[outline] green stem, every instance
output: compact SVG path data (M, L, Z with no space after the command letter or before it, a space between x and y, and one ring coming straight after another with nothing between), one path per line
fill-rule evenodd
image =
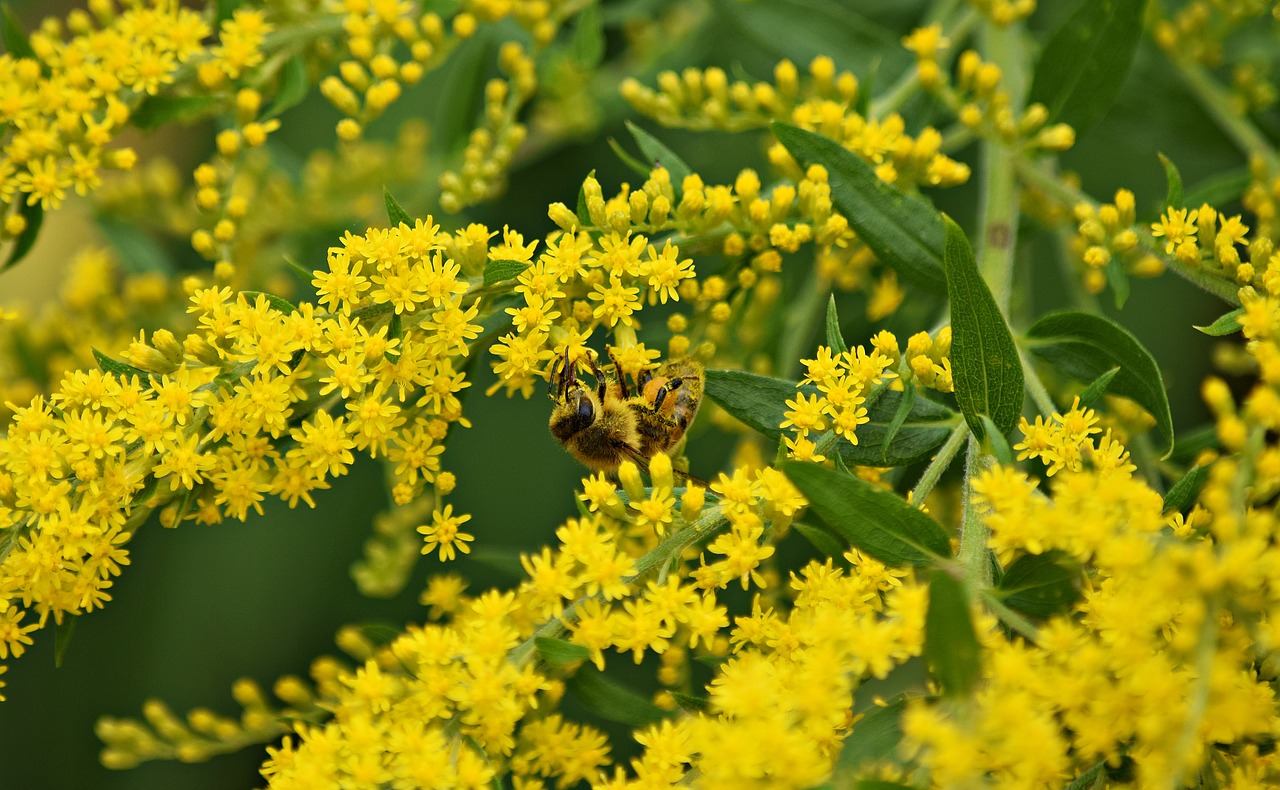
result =
M911 504L916 507L921 507L925 499L935 486L958 452L963 441L969 432L967 423L961 422L954 428L946 441L930 463L911 492L910 499Z
M1019 356L1024 374L1025 385L1038 410L1046 416L1052 414L1056 411L1056 406L1025 351L1019 347Z
M997 615L1001 621L1028 640L1034 643L1038 632L1037 627L1031 622L1010 608L992 592L988 590L982 593L982 599L987 608Z
M975 474L993 463L993 458L982 454L977 437L971 437L968 444L962 498L963 506L958 557L964 568L964 579L971 600L976 599L982 592L991 586L992 577L987 544L989 531L976 512L972 496L972 480Z
M799 289L798 299L787 312L775 362L775 370L780 377L793 378L799 369L801 353L813 335L815 327L825 314L825 309L830 296L830 286L819 273L815 264Z
M1275 150L1267 139L1249 119L1236 112L1226 91L1208 72L1202 65L1182 58L1171 58L1180 76L1223 131L1230 138L1250 157L1260 157L1265 161L1269 171L1274 175L1280 170L1280 163Z
M1019 188L1016 165L1021 155L1020 151L997 139L985 138L981 144L981 154L984 167L981 188L982 195L978 238L980 251L977 262L981 273L997 304L1007 318L1019 214ZM1003 27L988 23L983 28L987 57L1001 67L1009 94L1014 98L1025 94L1025 57L1020 26ZM1009 108L1015 117L1021 114L1022 107L1016 103Z

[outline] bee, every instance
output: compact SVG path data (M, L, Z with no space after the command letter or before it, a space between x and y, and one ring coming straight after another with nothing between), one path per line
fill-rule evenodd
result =
M567 347L564 357L555 361L549 373L549 394L555 405L549 421L550 433L577 459L592 470L612 472L625 460L631 460L647 473L649 458L658 453L668 451L680 441L697 413L703 394L705 377L702 365L690 359L668 360L656 372L641 370L631 387L612 349L607 349L614 369L611 374L602 370L593 353L587 356L586 362L596 383L593 388L577 378L578 361L570 361Z

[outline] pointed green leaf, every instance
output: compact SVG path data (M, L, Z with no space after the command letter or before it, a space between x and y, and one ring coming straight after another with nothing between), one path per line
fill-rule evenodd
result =
M589 709L606 720L620 723L637 728L647 726L668 717L668 713L659 708L645 697L607 677L593 668L583 667L565 682L566 689Z
M1084 0L1046 44L1036 65L1028 102L1045 104L1052 121L1070 124L1080 138L1104 116L1113 103L1129 71L1142 30L1142 12L1145 0Z
M896 466L909 464L926 458L945 441L951 430L956 414L949 409L924 398L916 398L906 421L891 441L887 437L888 427L897 411L903 394L887 390L868 406L869 422L857 428L859 442L856 446L842 440L837 445L839 454L849 465ZM734 417L773 441L780 441L784 433L780 427L787 409L785 401L795 399L800 392L809 397L819 391L811 384L797 389L794 382L742 371L708 370L706 374L706 395Z
M587 660L590 656L590 652L586 647L568 642L564 640L546 637L536 637L535 646L541 658L550 665L561 666L575 664Z
M403 632L384 622L365 622L357 625L360 634L372 644L379 647L387 645L403 635Z
M882 446L886 454L914 407L917 391L913 382L909 382L904 385L898 405L886 429Z
M601 63L605 50L605 38L603 25L598 4L593 2L586 6L578 16L570 46L573 58L580 67L587 70L593 69Z
M1192 465L1201 454L1207 450L1219 451L1221 448L1215 424L1210 423L1188 431L1176 438L1174 449L1168 458L1171 462L1181 465Z
M1106 777L1105 773L1106 765L1105 760L1092 766L1071 782L1066 788L1066 790L1089 790L1104 787L1106 783Z
M911 506L896 494L855 477L810 463L787 461L780 467L808 500L810 511L820 517L824 523L859 549L887 564L895 566L927 564L937 558L951 556L950 542L945 532L930 516Z
M584 184L580 186L578 196L576 207L576 213L579 221L583 228L588 228L593 227L593 223L591 219L587 204L585 192L585 178ZM594 169L589 172L587 179L594 177L595 171Z
M1173 434L1172 416L1160 369L1151 354L1128 330L1112 321L1096 314L1078 311L1062 311L1043 316L1027 332L1027 338L1038 341L1030 347L1033 353L1066 373L1084 381L1091 381L1114 367L1121 368L1109 386L1111 392L1132 399L1152 414L1165 441L1162 455L1166 457L1172 448Z
M1200 492L1208 479L1209 467L1197 465L1190 468L1165 495L1163 499L1163 512L1175 511L1181 513L1186 513L1195 504Z
M879 179L871 166L836 142L824 136L792 126L776 122L770 125L774 135L801 165L820 164L828 170L832 200L862 242L884 263L894 268L900 275L929 290L942 291L945 286L943 267L943 230L939 212L921 196L904 193Z
M1106 267L1106 276L1113 293L1116 310L1122 310L1130 294L1130 282L1128 274L1118 257L1112 257Z
M1238 200L1243 194L1253 179L1246 165L1235 169L1218 171L1202 180L1184 192L1183 205L1195 208L1206 203L1212 206L1218 206Z
M984 428L983 443L989 447L991 452L1000 464L1007 466L1014 464L1014 457L1006 436L999 430L986 414L979 416Z
M836 306L834 295L830 295L826 315L826 344L834 354L842 354L848 351L848 347L843 338Z
M843 744L834 770L838 778L857 776L864 767L894 758L902 738L901 719L906 702L900 698L883 707L873 707L866 714L854 721L850 731Z
M513 579L523 579L526 575L521 560L521 551L515 548L500 546L491 545L476 547L467 555L466 559L488 568L495 570Z
M647 166L624 149L621 145L615 138L609 137L607 141L611 149L623 164L639 176L647 179L651 172L651 168Z
M1081 568L1070 557L1059 551L1052 551L1037 555L1022 555L1005 570L996 592L1006 605L1020 612L1037 617L1046 617L1067 611L1080 598Z
M942 688L945 696L966 696L972 689L980 675L980 649L971 618L971 614L964 586L947 572L939 569L929 573L929 601L926 617L924 655L932 675Z
M1081 407L1089 407L1103 396L1112 381L1121 369L1116 367L1106 371L1093 380L1079 395Z
M302 102L306 97L310 86L307 73L306 62L300 53L288 59L281 70L274 100L263 118L269 119L274 118Z
M28 40L27 36L8 3L0 4L0 43L3 43L6 52L16 59L26 58L39 62L37 57Z
M1164 207L1178 209L1183 207L1183 182L1179 171L1173 161L1161 152L1156 153L1165 171L1167 184L1167 189Z
M488 260L485 265L483 276L483 284L487 287L517 277L528 268L530 264L512 260Z
M139 128L150 129L174 123L183 124L195 121L211 115L222 106L224 99L216 96L175 96L153 95L146 97L130 116L130 122Z
M1024 378L1016 346L1002 314L979 271L971 248L962 230L948 217L944 217L947 288L952 320L952 336L951 361L956 401L975 436L984 436L979 415L986 414L1005 435L1013 429L1021 412L1024 393Z
M305 268L290 256L286 255L284 258L287 269L304 285L310 286L315 276L314 272Z
M147 381L150 374L140 368L112 359L93 347L92 352L99 367L104 372L124 378L137 376L143 381Z
M28 203L24 196L19 196L22 198L17 212L26 219L26 226L16 238L5 260L0 266L0 271L18 263L29 254L39 234L42 224L44 211L41 202Z
M809 525L802 522L795 522L790 527L807 540L822 556L839 558L847 548L846 544L829 531L823 528Z
M684 178L691 174L692 170L677 154L656 138L637 125L627 121L626 126L632 135L644 156L652 163L651 168L661 166L669 172L672 182L678 196L681 191Z
M270 306L275 310L285 314L289 314L297 312L296 306L288 300L275 294L260 291L250 290L240 291L248 300L251 304L256 302L259 297L264 297Z
M55 630L54 646L55 668L61 668L62 666L79 618L79 615L64 615L61 622L56 623Z
M414 222L398 202L388 189L384 185L384 201L389 223L389 227L396 228L402 223L411 228L414 226Z
M711 707L710 700L703 697L694 696L677 692L671 692L672 697L683 711L694 713L704 713L709 711Z
M1240 307L1226 313L1207 326L1194 325L1194 328L1204 334L1215 337L1227 336L1238 332L1242 329L1239 319L1244 313L1244 308Z

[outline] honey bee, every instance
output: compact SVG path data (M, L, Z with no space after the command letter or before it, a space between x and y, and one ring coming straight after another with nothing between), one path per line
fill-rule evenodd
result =
M549 423L550 433L577 459L592 470L612 472L625 460L631 460L647 473L649 458L658 453L668 451L680 441L697 413L703 395L705 375L701 365L690 359L668 360L656 372L641 370L631 387L612 349L607 350L614 367L610 374L602 370L593 353L585 359L597 384L593 388L577 378L578 361L570 361L567 348L564 357L555 361L549 373L549 394L555 404Z

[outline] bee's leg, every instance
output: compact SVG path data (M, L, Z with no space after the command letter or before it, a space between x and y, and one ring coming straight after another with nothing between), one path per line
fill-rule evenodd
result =
M642 368L639 372L636 378L637 392L642 393L647 385L653 378L653 374L651 370L647 368Z
M604 404L607 390L607 378L603 371L600 367L595 354L588 354L588 361L592 374L597 380L597 394L600 402Z
M613 350L612 345L605 348L613 364L621 393L621 397L625 399L630 398L632 394L627 384L623 369Z
M683 378L677 377L668 380L659 388L653 401L652 408L655 411L660 411L665 400L668 395L678 390L683 385Z
M554 400L562 398L563 389L560 385L560 381L563 369L561 359L554 359L548 371L548 396Z

